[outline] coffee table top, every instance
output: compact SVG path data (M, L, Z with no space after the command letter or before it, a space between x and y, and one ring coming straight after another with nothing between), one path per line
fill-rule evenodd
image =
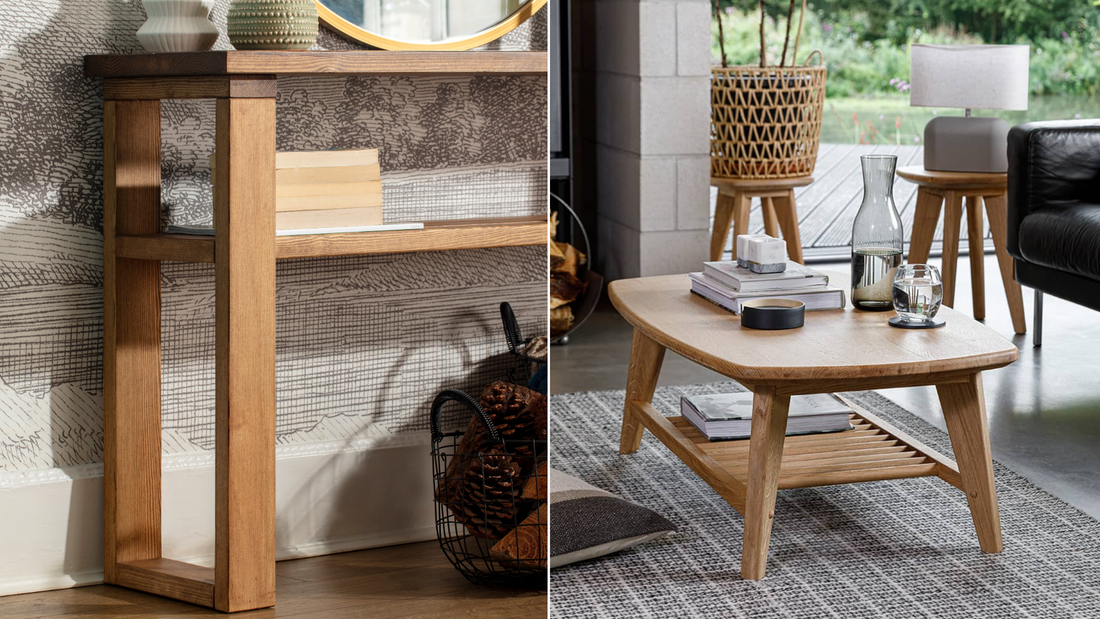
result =
M613 304L631 325L668 349L741 382L760 383L888 377L931 377L920 384L935 384L934 375L973 372L1001 367L1017 360L1018 350L1009 340L965 315L943 306L938 315L947 318L945 328L906 331L888 326L887 321L894 312L867 312L851 309L807 312L803 328L780 331L742 329L739 317L690 292L690 280L685 274L614 281L607 287ZM844 287L847 279L830 275L833 285Z

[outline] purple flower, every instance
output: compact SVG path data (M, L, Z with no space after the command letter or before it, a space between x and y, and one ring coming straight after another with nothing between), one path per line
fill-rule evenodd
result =
M1082 116L1080 113L1076 113L1074 116L1075 119L1079 119L1083 117Z
M920 138L915 136L913 139L914 143L918 143L920 142Z
M898 89L902 92L907 92L910 90L911 86L910 84L904 84Z
M822 26L823 30L826 34L830 34L834 27L830 24L824 24Z
M897 84L900 80L897 78L892 78L889 80L889 84L892 85L892 86Z
M1061 31L1061 36L1064 40L1069 38L1069 36L1067 32L1063 31L1062 33Z

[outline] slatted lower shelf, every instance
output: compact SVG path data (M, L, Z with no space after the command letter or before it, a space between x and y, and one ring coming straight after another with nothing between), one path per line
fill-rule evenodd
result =
M841 432L786 437L780 471L779 487L783 489L937 475L941 465L937 460L907 444L902 440L854 413L850 417L853 429ZM748 480L749 439L711 442L683 417L672 417L667 420L699 450L711 458L743 484Z

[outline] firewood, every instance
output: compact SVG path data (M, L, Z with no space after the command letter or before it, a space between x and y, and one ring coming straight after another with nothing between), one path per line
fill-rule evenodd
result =
M527 480L521 493L521 497L526 500L536 500L543 501L547 499L548 495L548 462L543 462L532 476Z
M490 551L492 557L507 567L514 568L543 569L547 568L548 552L548 526L549 510L548 503L543 503L538 510L531 513L521 524L493 546Z

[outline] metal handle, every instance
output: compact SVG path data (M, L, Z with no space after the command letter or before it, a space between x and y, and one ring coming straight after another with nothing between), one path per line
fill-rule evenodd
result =
M512 309L508 302L502 302L500 306L500 313L510 353L517 354L524 343L518 322Z
M452 389L446 389L438 394L432 404L430 415L431 432L433 441L441 440L443 435L439 427L440 417L443 406L449 401L458 402L475 414L481 421L491 438L496 442L501 442L500 437L495 427L476 399L463 391Z

